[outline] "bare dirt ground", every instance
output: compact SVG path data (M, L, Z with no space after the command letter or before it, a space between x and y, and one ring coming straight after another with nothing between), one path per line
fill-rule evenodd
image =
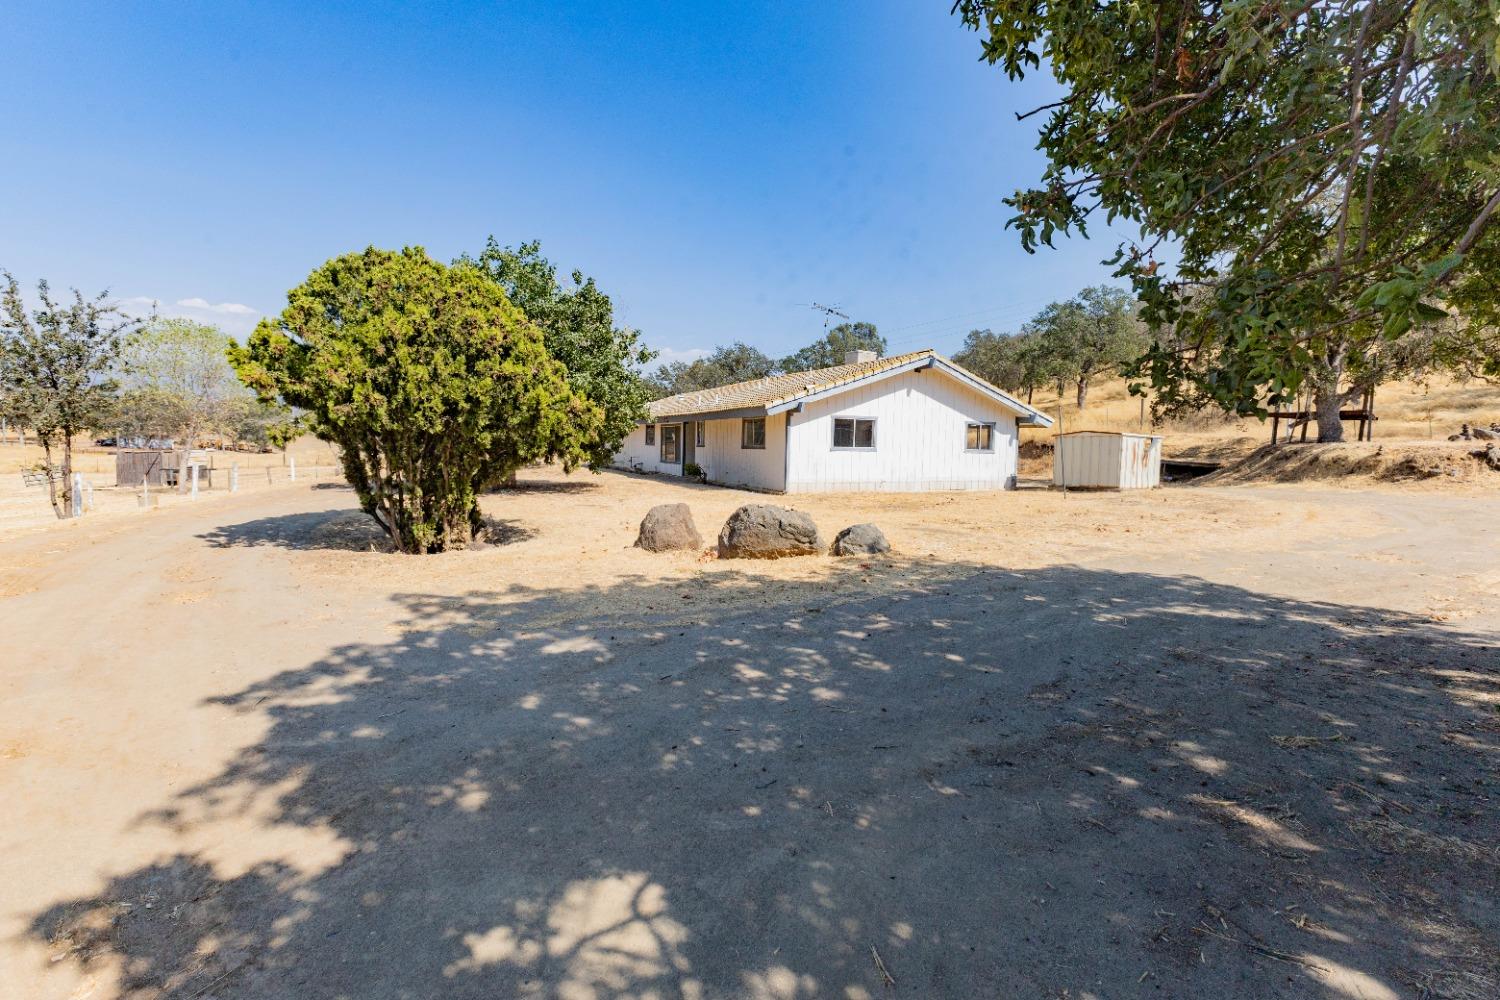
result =
M486 501L496 545L419 560L372 550L345 488L299 484L151 513L62 524L0 543L0 984L16 997L514 997L577 998L1155 997L1480 998L1500 994L1500 603L1500 502L1495 496L1283 486L1171 489L1136 495L1031 493L787 498L831 534L852 521L876 520L898 550L891 558L740 563L630 549L637 520L655 502L688 502L706 538L748 494L639 476L539 473Z

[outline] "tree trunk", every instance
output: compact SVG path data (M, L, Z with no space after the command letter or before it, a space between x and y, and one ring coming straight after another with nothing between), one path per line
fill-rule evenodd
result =
M1314 411L1317 423L1318 434L1317 439L1318 443L1338 443L1344 441L1342 420L1338 417L1344 400L1336 385L1318 386L1314 393Z
M1027 397L1026 401L1029 407L1033 403L1034 385L1027 385Z
M1088 389L1088 378L1082 377L1076 381L1076 395L1077 409L1081 412L1085 407Z
M48 484L49 500L54 510L55 515L60 519L64 517L63 510L58 501L56 482L52 475L52 467L50 441L47 437L42 437L41 442L44 452L44 469Z
M71 441L72 435L65 433L62 475L64 486L63 492L64 516L71 517L73 510L73 499L72 495L73 483L72 476L73 470Z

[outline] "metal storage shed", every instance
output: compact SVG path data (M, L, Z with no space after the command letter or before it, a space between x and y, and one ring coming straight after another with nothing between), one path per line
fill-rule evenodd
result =
M1162 436L1154 435L1092 431L1076 431L1057 435L1053 459L1053 484L1067 488L1120 489L1144 489L1160 487Z

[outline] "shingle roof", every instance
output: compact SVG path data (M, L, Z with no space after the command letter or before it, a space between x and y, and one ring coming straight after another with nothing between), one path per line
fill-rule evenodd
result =
M929 348L871 361L779 375L666 397L648 404L649 418L653 420L749 410L756 411L779 407L804 397L836 390L840 387L894 369L911 366L926 359L932 364L1013 408L1019 413L1032 415L1042 426L1049 426L1052 421L1039 411L1017 400Z
M779 375L666 397L648 404L651 418L709 413L770 406L811 393L821 391L931 355L934 351L926 349L906 354L876 359L872 361Z

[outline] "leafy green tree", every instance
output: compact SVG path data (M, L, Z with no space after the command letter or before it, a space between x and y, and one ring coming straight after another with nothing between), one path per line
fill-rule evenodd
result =
M235 342L217 327L179 318L154 318L125 342L117 364L117 379L122 391L112 423L117 429L134 434L160 434L175 437L192 448L206 435L232 434L231 422L242 413L249 395L230 365L226 354Z
M1101 216L1136 223L1143 236L1122 244L1113 262L1132 281L1152 329L1172 330L1137 369L1168 405L1208 400L1234 413L1262 413L1310 390L1315 400L1321 441L1341 438L1338 407L1392 369L1380 357L1414 326L1433 326L1446 313L1492 327L1500 306L1500 246L1493 220L1500 203L1500 26L1491 0L1280 4L1167 3L1098 4L1069 0L957 0L954 10L983 35L983 56L1017 79L1045 64L1064 90L1060 99L1044 107L1039 146L1049 161L1038 185L1008 198L1023 246L1030 251Z
M431 259L420 247L388 252L373 247L328 261L288 294L288 306L278 317L261 321L246 346L229 352L240 377L266 401L277 400L301 409L311 432L339 447L345 472L364 509L385 529L401 552L427 553L469 546L482 526L478 496L530 462L555 459L570 469L587 459L602 430L603 411L570 387L564 367L548 355L541 330L529 321L487 272L465 262L449 267Z
M70 516L71 506L73 437L98 427L111 408L117 388L108 376L124 338L138 327L140 321L124 317L103 293L90 300L74 289L72 303L54 301L47 281L38 281L39 308L27 312L16 280L9 272L1 272L6 282L0 302L4 325L0 332L0 384L10 416L33 430L42 445L48 467L52 466L54 449L62 448L62 490L49 475L49 498L59 518Z
M1075 388L1077 408L1085 409L1089 386L1101 373L1117 374L1146 350L1148 343L1143 327L1134 316L1134 299L1121 289L1104 285L1085 289L1069 301L1050 304L1027 325L1037 368L1059 384L1069 383Z
M798 372L831 367L844 364L846 353L857 350L872 351L878 356L884 356L887 349L886 339L879 334L875 324L860 321L839 324L827 332L823 337L781 361L779 367L786 372Z
M1044 350L1039 338L1032 333L998 334L986 329L971 331L967 336L964 345L954 356L955 361L991 383L1009 392L1025 393L1027 403L1031 402L1036 388L1056 384L1059 380L1057 366Z
M232 403L227 419L226 430L235 441L262 447L272 447L285 451L286 447L305 431L301 420L292 408L282 403L264 401L250 393Z
M778 372L777 363L757 349L741 342L735 342L727 346L718 347L707 357L688 362L677 362L660 366L651 381L655 394L659 397L711 388L766 377Z
M559 283L556 266L542 256L539 241L524 243L518 248L501 247L492 236L477 258L460 258L460 263L475 263L500 284L509 299L542 331L548 353L565 366L569 383L578 394L598 405L604 414L597 439L589 444L590 465L605 466L628 434L646 415L646 404L652 397L652 388L638 372L657 355L642 344L637 330L615 326L611 299L598 288L593 278L573 270L570 285Z

